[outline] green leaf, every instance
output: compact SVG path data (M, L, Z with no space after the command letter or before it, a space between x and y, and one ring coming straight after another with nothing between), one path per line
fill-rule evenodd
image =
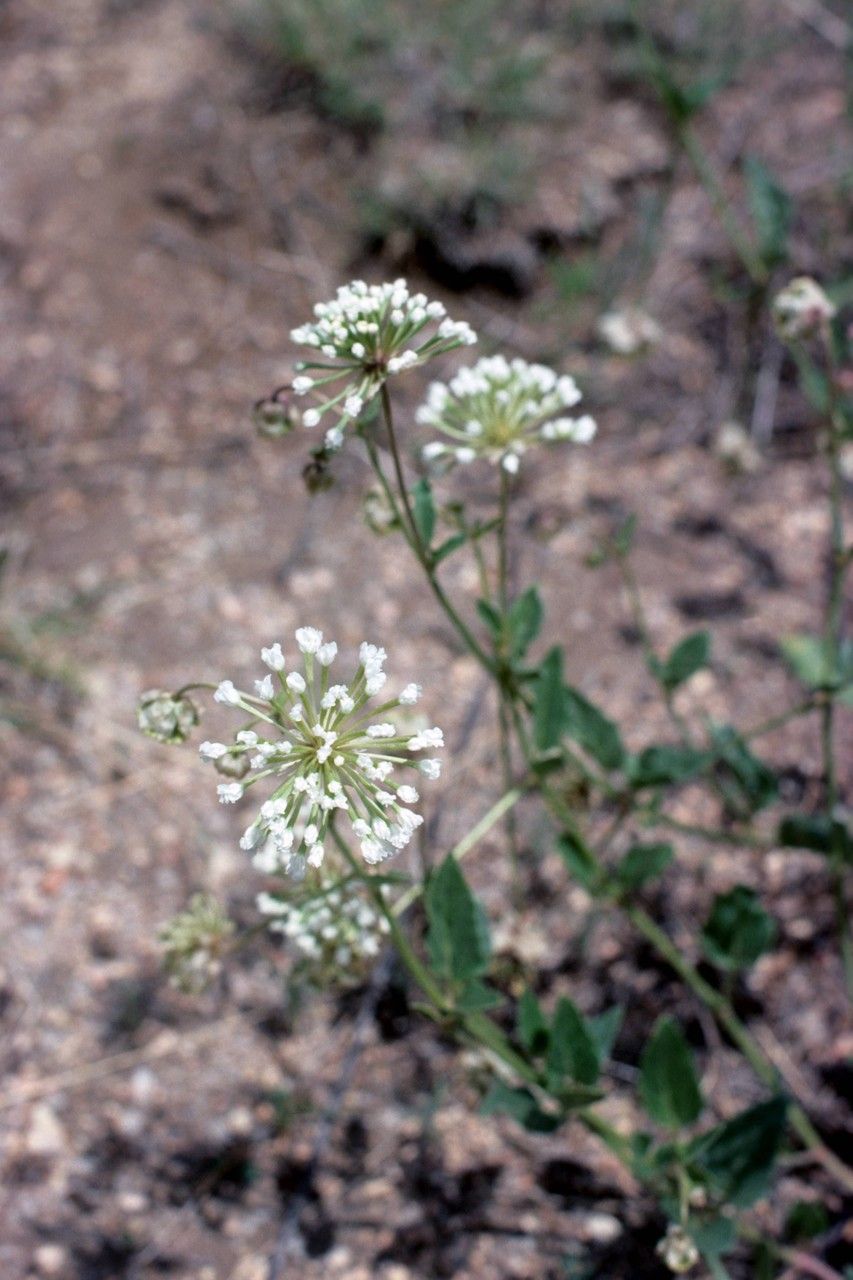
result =
M571 873L581 885L594 894L599 888L602 878L602 872L592 853L584 843L572 833L564 832L557 841L557 849Z
M701 1113L703 1102L691 1053L680 1027L674 1019L665 1016L658 1021L641 1058L639 1085L641 1097L648 1114L661 1125L676 1128L693 1123Z
M554 1132L563 1122L562 1115L546 1113L542 1110L528 1089L521 1087L512 1087L502 1082L494 1082L481 1105L482 1113L488 1115L499 1113L508 1114L526 1129L532 1132L547 1133Z
M791 814L782 820L778 829L777 837L781 846L813 850L828 855L835 855L853 866L853 829L840 818L834 820L827 814Z
M430 483L426 478L422 478L416 483L411 492L414 522L419 537L423 546L430 549L435 527L436 515Z
M549 1036L548 1026L545 1016L537 999L530 990L525 990L519 1002L517 1012L517 1031L520 1042L528 1053L538 1055L546 1050Z
M752 1107L704 1134L690 1145L689 1152L714 1188L737 1207L747 1207L767 1191L775 1161L785 1130L787 1104L784 1098L778 1097Z
M646 844L634 844L627 852L615 870L615 876L620 885L627 890L636 890L649 880L659 876L673 860L674 854L673 847L667 843Z
M718 1217L705 1221L691 1217L690 1234L705 1260L710 1264L717 1261L734 1247L737 1241L737 1229L735 1224L730 1218ZM727 1276L724 1270L721 1274Z
M523 656L540 631L544 615L544 610L537 587L532 586L513 603L507 614L507 621L512 658L519 658Z
M762 259L768 267L777 266L786 259L788 250L788 239L793 213L793 206L790 198L758 157L750 155L745 158L744 168L749 206Z
M609 1059L623 1021L624 1009L618 1004L600 1014L586 1019L587 1026L596 1048L600 1066Z
M477 612L489 631L494 642L500 640L503 629L503 620L499 611L488 600L481 599L476 602Z
M853 682L853 642L849 641L843 645L837 654L827 645L822 637L816 635L798 634L785 637L779 642L782 653L795 674L807 687L818 690L835 691Z
M638 789L651 786L683 783L698 775L708 764L708 754L688 746L665 744L646 748L637 757L633 757L629 766L629 776L633 786Z
M660 678L665 687L672 691L709 663L711 647L711 638L708 631L700 631L687 636L676 645L661 667Z
M702 943L706 955L719 969L734 972L747 968L772 947L776 937L777 929L775 922L764 910L754 890L739 884L727 893L716 897L708 920L702 932Z
M442 543L437 547L433 553L433 564L437 565L465 544L468 537L467 533L463 532L459 532L450 536Z
M583 1016L571 1000L562 996L557 1004L551 1027L547 1061L549 1077L558 1081L567 1076L581 1084L592 1085L596 1083L600 1071L597 1047L591 1032Z
M425 901L429 927L427 944L433 967L439 975L466 986L487 969L491 953L488 924L482 908L472 894L454 857L449 854L438 869L431 874L427 883Z
M799 1200L793 1205L788 1213L785 1225L785 1234L787 1238L799 1241L810 1239L826 1231L829 1224L828 1214L825 1206L819 1201L811 1200L807 1201Z
M620 768L625 758L625 751L617 726L580 692L570 686L566 686L564 692L564 732L583 747L604 769L612 770Z
M455 1002L456 1008L463 1012L473 1012L484 1011L495 1008L503 1003L504 997L498 991L477 979L472 979L465 987Z
M716 754L715 772L717 780L728 807L737 816L743 818L750 816L776 799L778 792L778 780L774 771L753 753L746 742L733 727L725 725L711 725L709 731Z
M542 751L552 750L559 744L565 720L565 708L563 678L563 652L558 646L550 650L540 665L535 685L533 719L535 745Z

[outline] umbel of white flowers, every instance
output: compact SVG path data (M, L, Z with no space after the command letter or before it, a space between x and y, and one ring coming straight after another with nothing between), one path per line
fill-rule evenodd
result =
M778 294L772 304L773 318L780 336L786 341L792 342L801 341L815 336L824 331L837 313L837 309L824 290L813 278L803 276L792 279Z
M358 669L349 684L331 682L330 671L338 647L314 627L300 627L295 634L300 666L288 669L280 643L260 651L269 672L254 683L254 694L238 690L230 680L221 682L214 695L215 701L242 711L247 718L231 744L207 741L200 745L201 757L214 763L226 756L247 755L250 771L242 779L218 784L220 802L235 803L255 784L270 781L273 789L241 839L241 847L252 852L254 865L263 872L301 874L307 865L318 868L324 860L330 822L337 813L347 815L367 864L380 863L406 846L423 818L411 808L420 798L413 784L393 780L396 769L409 769L431 780L440 775L440 761L432 757L418 759L421 753L444 747L442 731L436 727L402 733L386 716L398 708L414 706L421 693L419 685L411 684L370 712L367 705L385 687L385 650L365 642L360 647Z
M350 884L345 890L338 881L323 883L304 900L295 902L267 892L257 895L258 910L268 918L270 931L281 933L300 954L303 961L322 980L357 981L362 970L377 957L389 927L384 917Z
M316 396L316 402L300 414L303 427L317 426L326 413L333 411L338 421L326 432L325 447L333 451L342 445L346 425L357 418L389 377L456 348L477 342L476 335L466 322L449 319L442 303L428 300L422 293L410 294L406 280L370 286L359 280L339 288L335 299L314 305L315 319L291 331L292 341L315 350L312 359L300 362L291 388L297 396Z
M596 424L590 416L573 417L566 415L582 398L574 379L540 364L531 364L519 358L508 361L501 355L480 359L475 365L461 369L447 384L436 382L430 386L426 402L417 410L416 421L435 428L447 438L429 443L423 449L424 461L450 465L471 463L482 457L500 466L512 475L519 470L520 459L530 446L542 441L549 443L564 441L587 444L595 436Z

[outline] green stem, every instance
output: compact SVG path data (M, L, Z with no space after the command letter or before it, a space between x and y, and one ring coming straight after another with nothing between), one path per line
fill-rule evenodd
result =
M499 656L502 668L508 668L510 637L508 631L509 587L508 554L508 529L510 478L505 469L500 467L499 517L496 531L497 541L497 599L502 621ZM508 790L512 785L513 777L511 735L511 712L512 694L505 681L501 680L498 688L499 704L499 728L500 750L504 789ZM523 896L520 875L518 835L514 811L507 815L506 830L511 863L512 895L518 907Z
M447 1013L448 1005L438 984L417 955L401 926L397 914L390 909L381 890L359 864L333 822L329 828L336 844L350 868L364 886L387 923L395 947L402 961L416 983L439 1012Z
M523 795L523 791L515 787L500 798L451 851L452 856L458 861L462 860L496 824L516 805ZM394 904L392 909L395 915L399 917L422 896L424 889L422 883L410 887Z
M685 835L698 837L713 843L734 847L748 847L768 851L777 847L777 843L753 833L710 828L677 820L666 814L652 811L646 815L648 826L662 826ZM638 816L642 819L644 815L641 812Z
M660 690L668 714L684 743L689 745L693 742L688 724L674 706L673 692L666 684L660 674L661 665L651 638L651 632L638 583L631 564L629 554L620 554L617 559L624 586L628 597L635 628L639 635L647 667Z
M676 137L694 168L708 196L726 234L752 281L756 286L764 288L768 280L767 268L740 226L725 191L702 146L689 123L675 123Z
M768 734L782 727L791 721L815 710L819 704L814 697L810 697L797 705L771 717L742 732L742 737L748 741Z
M400 521L406 540L422 567L435 597L472 656L492 675L496 674L494 664L449 600L437 578L428 548L424 547L417 529L406 485L387 387L383 383L381 401L389 446L405 519L401 517L400 506L395 500L392 490L381 466L376 449L365 436L371 462L395 514Z
M841 443L844 426L839 408L839 393L832 349L832 335L827 331L825 341L829 361L830 407L827 440L827 450L830 480L830 540L831 574L824 629L825 660L834 674L840 669L843 641L843 602L845 577L848 564L843 517L843 481L841 461ZM846 899L846 863L843 843L836 833L834 823L839 797L834 738L836 689L829 688L821 708L821 737L827 808L833 827L831 856L836 917L848 998L853 999L853 941Z

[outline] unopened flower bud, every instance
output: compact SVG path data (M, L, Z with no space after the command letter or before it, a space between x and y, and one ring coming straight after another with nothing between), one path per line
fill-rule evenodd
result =
M185 741L199 721L199 711L186 695L180 695L158 690L151 690L141 695L137 708L138 726L146 735L164 743L181 743Z
M242 779L250 770L250 761L248 753L244 751L229 751L217 757L213 762L215 770L221 775L229 778Z
M277 389L268 397L261 398L254 403L252 414L257 433L267 438L277 439L289 434L301 423L301 413L293 402L293 388L288 385Z

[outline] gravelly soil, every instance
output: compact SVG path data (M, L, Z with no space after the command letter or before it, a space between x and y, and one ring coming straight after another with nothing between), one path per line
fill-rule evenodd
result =
M435 801L434 848L445 849L498 793L487 696L396 545L375 540L358 518L368 467L354 446L341 457L334 490L311 499L301 483L302 441L276 445L252 438L246 407L288 375L287 330L357 266L377 277L392 264L359 262L355 212L345 193L376 160L303 103L274 114L259 110L256 70L220 38L202 5L172 0L134 5L75 0L55 12L31 0L8 0L0 8L0 485L7 561L2 586L2 960L0 964L3 1172L0 1200L0 1274L89 1280L170 1275L201 1280L261 1280L293 1196L305 1193L284 1273L307 1277L559 1277L564 1256L588 1246L600 1277L662 1275L653 1250L661 1225L623 1173L580 1131L535 1139L475 1114L473 1085L390 980L367 1023L363 995L311 1004L295 1019L284 998L285 955L255 943L216 992L193 1000L169 989L157 968L156 929L199 887L215 891L248 923L257 886L235 844L242 816L214 805L210 777L189 751L170 751L138 738L132 708L140 688L251 673L259 645L312 621L352 651L363 637L383 639L399 676L417 677L459 757ZM622 511L641 511L637 564L653 630L664 647L700 618L715 625L715 664L683 693L683 708L759 722L795 694L775 649L778 634L812 627L825 591L825 489L810 417L781 364L773 435L754 471L728 476L712 448L717 428L734 410L731 357L739 339L708 279L732 270L703 193L680 165L645 301L665 330L661 345L640 362L621 362L567 322L541 260L525 306L483 289L447 300L494 345L558 360L583 378L601 430L595 445L529 462L516 503L516 577L541 576L549 608L546 639L567 638L572 678L625 722L629 744L639 746L663 729L611 572L584 569L585 553ZM841 1103L853 1037L843 1004L824 866L818 857L686 845L654 908L678 937L689 938L714 893L741 879L760 887L781 926L781 947L758 967L742 993L743 1011L834 1142L850 1144ZM708 136L727 155L747 144L767 155L799 202L794 267L831 272L851 254L837 195L845 158L841 60L824 38L777 13L783 49L719 100ZM618 1054L628 1086L647 1022L664 1006L680 1010L697 1045L715 1050L706 1086L720 1115L755 1095L751 1079L661 968L611 919L584 933L585 895L568 887L532 812L524 827L536 851L539 906L499 940L520 965L543 965L547 991L569 990L590 1011L622 998L632 1008ZM651 106L620 98L579 51L571 70L586 96L570 137L550 136L553 157L537 193L502 229L512 245L596 183L610 212L601 243L618 243L642 181L656 181L670 153ZM820 788L816 735L798 724L767 741L791 794L812 802ZM364 1041L318 1172L305 1180L317 1125L357 1037ZM499 833L471 860L472 876L497 921L508 889ZM811 1195L821 1182L808 1166L786 1177L782 1200ZM447 582L473 599L474 574L449 564ZM453 481L485 505L487 478ZM614 1120L632 1113L625 1087L610 1104ZM850 773L850 722L840 740ZM769 337L756 358L774 364Z

